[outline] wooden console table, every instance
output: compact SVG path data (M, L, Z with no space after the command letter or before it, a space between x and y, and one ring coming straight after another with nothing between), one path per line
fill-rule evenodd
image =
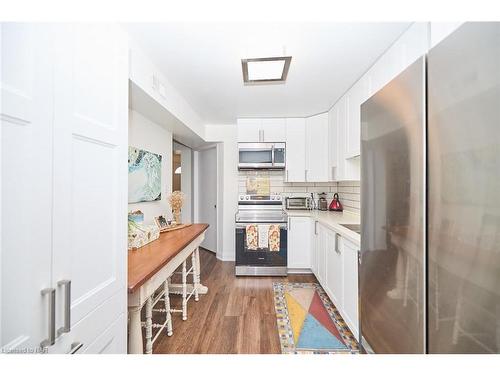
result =
M129 250L128 255L128 310L130 319L128 352L134 354L143 354L143 345L141 323L141 310L148 299L199 246L204 239L208 224L194 224L188 227L174 231L160 234L160 238L137 250ZM182 289L182 285L178 284L169 288L172 293L179 293ZM198 294L207 294L208 288L202 285L198 289ZM189 285L187 289L192 291L193 285Z

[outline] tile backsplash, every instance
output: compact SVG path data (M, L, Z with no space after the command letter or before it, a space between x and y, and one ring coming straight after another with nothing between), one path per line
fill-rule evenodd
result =
M315 199L318 199L318 193L326 192L329 203L333 198L334 193L338 193L341 202L345 210L359 214L360 210L360 185L359 181L323 182L311 183L313 182L300 182L294 183L284 182L284 171L239 171L238 184L238 192L241 194L246 194L246 181L248 176L252 176L269 177L271 193L281 194L286 197L289 196L309 196L312 192Z

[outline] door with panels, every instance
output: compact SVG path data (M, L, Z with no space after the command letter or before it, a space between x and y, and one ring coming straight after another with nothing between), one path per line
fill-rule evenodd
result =
M49 299L56 297L46 289L51 287L51 239L50 224L52 175L51 153L52 143L52 102L50 52L47 25L4 23L0 25L1 41L1 104L0 108L1 132L1 204L2 212L0 266L0 347L3 352L30 352L39 348L42 341L48 338Z
M82 319L98 308L103 308L107 317L118 316L125 311L125 298L127 243L127 173L128 59L127 39L121 30L114 25L106 24L72 24L58 26L55 33L54 120L54 152L53 273L54 283L58 284L57 316L56 327L63 332L69 323L63 319L69 310L72 331L53 348L57 352L67 352L73 340L79 340L72 328L79 325ZM103 303L118 294L124 294L113 306L105 307ZM71 288L70 299L65 293L65 288ZM65 280L71 281L71 285L64 285ZM121 352L127 351L123 342Z

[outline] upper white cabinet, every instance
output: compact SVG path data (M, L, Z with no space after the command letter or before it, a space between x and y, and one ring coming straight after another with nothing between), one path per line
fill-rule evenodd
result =
M262 119L237 119L238 135L238 142L261 142L262 123Z
M262 142L286 142L286 122L284 118L273 118L271 119L262 119L262 123L261 127L262 131Z
M315 182L325 182L329 181L329 140L328 133L329 129L328 118L328 111L311 117L306 118L306 181Z
M429 24L422 22L414 22L400 37L374 64L365 75L368 79L368 91L370 96L379 90L421 56L427 53L429 36L428 34Z
M302 270L311 268L311 221L309 217L289 217L288 234L288 268Z
M306 158L306 120L303 118L286 118L286 163L285 180L288 182L305 182Z
M366 77L364 77L356 82L346 95L347 105L347 125L345 135L345 152L344 156L346 159L355 157L360 155L360 111L361 105L368 97L368 81Z
M338 170L338 150L337 143L338 133L339 111L339 105L337 102L330 110L328 113L328 119L329 123L328 128L329 150L329 166L328 170L329 174L329 181L335 181L337 176Z
M286 122L284 118L258 119L251 118L251 119L237 119L238 133L238 142L286 142Z
M10 219L2 222L2 267L0 300L2 331L0 347L11 350L18 348L35 349L45 345L49 353L68 353L75 342L83 343L80 352L86 351L93 342L93 351L104 349L95 341L112 324L118 325L121 332L125 332L127 228L128 72L128 47L126 35L117 26L106 24L64 24L52 25L2 24L2 203L2 216ZM126 339L117 330L112 332L113 352L126 353Z

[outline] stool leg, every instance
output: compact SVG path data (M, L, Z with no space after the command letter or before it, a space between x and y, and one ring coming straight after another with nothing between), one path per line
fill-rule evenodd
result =
M199 300L198 289L198 283L197 268L196 255L195 250L191 255L191 260L193 269L192 272L192 280L193 284L195 301L197 301Z
M196 270L197 286L200 287L201 285L201 280L200 273L201 275L200 261L199 252L199 248L196 248L195 252L196 266ZM198 290L197 293L198 295Z
M147 298L145 315L146 319L146 336L145 334L146 342L146 347L145 354L152 354L152 297Z
M166 314L167 328L167 334L168 336L172 336L173 332L172 324L172 320L170 308L169 289L169 280L167 279L164 283L164 298Z
M187 320L187 279L186 264L186 260L184 260L182 266L182 320Z

